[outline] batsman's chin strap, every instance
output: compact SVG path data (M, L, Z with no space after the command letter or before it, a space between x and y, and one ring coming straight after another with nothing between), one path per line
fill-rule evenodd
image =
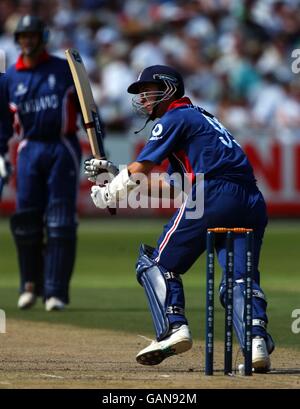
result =
M151 116L149 116L144 125L140 130L136 131L134 131L134 134L138 134L139 133L144 129L145 129L145 128L150 121L152 120Z
M134 131L134 134L138 134L140 132L144 129L145 129L145 128L149 122L155 120L157 117L156 112L159 105L160 104L153 106L152 112L147 119L144 125L140 130L136 131ZM158 98L157 96L156 100L156 102Z

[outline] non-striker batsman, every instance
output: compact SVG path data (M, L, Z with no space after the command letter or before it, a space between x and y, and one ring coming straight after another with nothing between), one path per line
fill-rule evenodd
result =
M20 295L17 306L22 309L30 308L36 301L37 296L44 296L46 311L62 310L69 301L69 285L74 265L76 252L76 233L77 227L76 202L79 183L79 172L81 157L81 151L76 132L77 128L76 124L77 114L80 111L69 66L66 61L48 54L46 47L49 33L43 22L37 16L25 15L20 20L15 31L15 40L21 49L21 54L16 63L8 69L6 74L1 77L1 101L7 101L7 105L1 108L9 113L0 117L0 162L5 163L5 156L8 150L8 142L15 132L19 133L21 140L18 148L17 165L17 195L16 212L11 219L11 228L14 238L18 255L20 274Z

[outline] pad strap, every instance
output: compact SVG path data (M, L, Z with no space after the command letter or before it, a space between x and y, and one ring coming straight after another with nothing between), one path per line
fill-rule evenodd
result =
M170 323L177 322L187 323L184 314L184 297L181 278L172 272L167 271L150 257L154 250L154 249L148 246L141 245L140 250L140 255L136 264L137 278L138 282L143 286L147 297L156 333L157 340L163 339L167 334L170 328Z
M257 283L253 282L253 318L252 323L253 327L252 336L258 335L265 338L267 333L266 332L267 324L268 320L266 314L266 307L267 305L264 293L258 285ZM241 348L244 348L244 303L245 285L244 280L241 279L234 282L233 293L233 323L236 334ZM220 285L220 299L223 306L224 306L226 288L224 282Z

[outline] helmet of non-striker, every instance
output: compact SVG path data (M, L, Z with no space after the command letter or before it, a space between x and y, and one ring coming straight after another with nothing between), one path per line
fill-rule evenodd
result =
M18 39L20 34L25 33L39 33L41 36L42 41L45 45L47 43L49 36L49 31L46 27L44 23L39 17L32 15L26 15L21 17L17 24L16 28L14 32L14 38L16 43L18 43Z

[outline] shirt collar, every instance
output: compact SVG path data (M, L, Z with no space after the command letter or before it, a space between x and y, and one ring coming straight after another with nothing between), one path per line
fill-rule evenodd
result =
M192 104L191 100L187 97L183 97L181 98L176 100L172 102L171 103L168 107L167 111L169 111L176 108Z
M21 54L18 59L15 65L15 66L18 71L21 70L27 70L31 68L24 63L24 59L22 54ZM37 64L38 65L48 60L49 60L50 56L46 50L44 50L39 57Z

